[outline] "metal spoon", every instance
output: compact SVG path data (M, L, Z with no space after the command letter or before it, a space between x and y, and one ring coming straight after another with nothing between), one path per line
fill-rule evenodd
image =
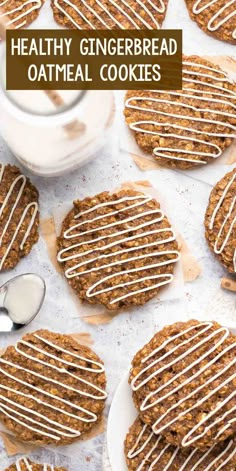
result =
M31 273L20 275L6 282L0 289L0 333L15 331L27 325L36 317L42 306L45 297L46 287L44 280L38 275Z

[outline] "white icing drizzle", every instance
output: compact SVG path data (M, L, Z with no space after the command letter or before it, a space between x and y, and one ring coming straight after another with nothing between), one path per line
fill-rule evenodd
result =
M136 0L137 5L134 9L130 4L129 0L109 0L110 6L117 9L119 14L121 13L130 23L135 29L140 29L139 22L147 29L153 29L149 22L147 22L139 12L141 8L146 13L150 20L158 30L161 27L154 16L151 11L153 8L156 14L165 12L165 5L163 0L158 0L158 4L153 0ZM54 0L54 4L72 23L77 29L82 29L78 22L70 15L66 8L67 5L72 8L91 29L97 29L96 21L98 20L102 26L108 29L112 29L106 19L104 19L102 14L97 13L95 6L91 7L86 0L81 0L81 5L82 3L89 13L94 15L95 23L89 20L79 7L76 6L73 0L61 0L65 3L65 7L62 7L60 0ZM95 0L95 5L102 10L102 13L107 15L108 18L113 21L118 28L125 29L125 27L116 17L106 5L104 0Z
M113 291L119 288L124 288L138 283L142 284L147 280L156 280L156 284L126 293L111 300L109 304L113 304L127 298L162 286L170 283L173 279L173 274L168 273L164 274L151 275L134 279L130 281L115 283L116 277L151 269L177 262L180 257L179 252L169 250L163 251L155 251L123 259L122 255L150 247L154 247L171 242L175 240L175 236L171 227L154 229L140 232L140 229L144 229L151 225L160 223L164 218L164 213L159 209L151 210L140 212L133 216L108 224L104 224L93 229L75 233L74 231L89 223L96 221L102 221L109 217L131 209L140 207L152 200L152 196L142 195L125 197L97 205L76 215L74 219L78 219L83 215L90 213L102 207L107 207L121 203L125 203L132 200L135 204L127 205L121 209L117 210L89 219L77 223L64 232L63 237L66 239L74 239L98 232L97 238L92 238L86 241L86 245L92 245L91 249L85 251L79 252L79 247L85 244L85 242L75 243L66 248L61 250L58 254L58 262L64 262L70 260L76 260L90 255L94 255L83 262L77 263L65 271L65 276L68 278L79 277L86 274L94 272L99 272L107 268L125 265L134 260L143 260L143 265L137 268L122 270L101 278L87 289L86 296L91 297L104 293ZM137 245L114 252L102 254L107 250L124 243L138 240L154 234L163 234L163 238L155 241ZM130 227L129 222L138 220L146 215L157 215L149 221ZM174 255L171 260L167 257L166 261L152 264L147 261L153 257L163 256L164 255ZM115 241L101 246L94 249L93 244L102 240L110 239L115 237ZM125 227L125 229L120 229L110 234L105 233L106 229L118 226ZM113 284L107 288L99 289L98 287L109 280L114 280ZM96 267L96 262L101 259L108 260L104 265ZM121 255L118 261L109 263L108 258ZM82 271L82 266L92 263L91 268ZM76 248L78 248L78 252L74 255L70 255L70 251ZM126 237L121 237L130 232L138 234Z
M151 354L142 360L144 364L151 358L160 352L175 340L181 338L184 334L189 333L197 329L198 333L195 333L186 340L182 341L145 367L132 379L131 386L134 391L141 390L149 381L182 360L202 346L209 345L208 349L194 361L188 365L161 386L149 393L142 402L140 408L141 412L152 408L156 405L161 403L178 391L183 390L186 385L193 382L226 354L236 347L236 342L227 346L211 360L206 361L207 357L215 352L223 344L230 334L229 329L222 327L217 329L208 335L204 337L191 347L191 342L209 331L214 324L211 322L202 322L186 329L162 343L157 349L153 350ZM166 412L159 416L153 426L153 431L159 435L167 428L189 412L197 408L228 384L235 380L236 376L235 370L236 358L230 361L217 373L202 384L198 379L197 384L200 386L195 386L190 393L174 403ZM202 437L220 421L227 418L227 415L231 415L236 408L235 405L225 413L219 414L218 418L213 420L210 425L206 425L208 421L228 403L232 400L236 394L236 390L220 402L195 425L185 436L182 441L182 447L189 446ZM173 411L183 404L189 399L204 389L208 384L210 391L207 395L203 394L202 398L194 402L194 405L188 408L181 407L182 412L178 414L171 420L161 426L160 423ZM186 379L167 393L164 393L154 400L155 396L171 384L175 384L178 378L187 373ZM157 369L152 373L148 374L149 370L167 358L174 353L174 360L165 363L165 365ZM217 382L218 386L213 387L211 383L222 378L220 377L229 371L232 367L234 373L226 379ZM204 366L195 373L190 374L194 367L203 361L204 359ZM179 347L186 347L181 355L177 354ZM198 434L197 431L201 425L205 426L203 432ZM137 381L146 373L144 379L137 384ZM229 426L233 423L234 419L226 421ZM215 337L221 337L216 341Z
M164 137L170 137L175 138L177 142L182 141L190 142L207 146L208 150L201 152L197 150L186 149L180 146L174 148L161 146L154 148L153 153L155 156L167 159L203 164L207 163L204 159L198 160L195 156L217 158L221 156L223 151L218 145L209 142L205 139L205 135L220 138L236 138L236 128L233 124L226 122L226 118L232 118L236 119L236 103L231 101L236 99L236 92L227 89L216 83L221 82L232 83L225 73L214 68L188 61L184 61L183 65L187 67L200 67L202 72L195 71L187 68L183 68L183 82L196 84L197 86L201 85L201 90L184 86L182 91L167 91L151 90L153 94L158 93L158 95L167 94L177 99L172 100L153 96L133 96L127 99L125 103L126 108L143 112L152 113L154 117L157 116L157 120L146 119L133 122L129 124L130 129L137 132ZM183 110L191 110L212 115L212 118L196 117L191 115L175 113L175 106L181 106ZM162 115L171 118L180 118L189 121L189 125L179 125L178 121L174 123L171 121L164 122L159 119ZM163 104L170 105L171 111L156 110L149 104ZM232 108L232 113L227 112L206 105L212 104L220 106L226 104ZM217 126L215 132L208 132L199 125L208 123ZM158 131L145 129L150 125L165 129ZM196 101L193 105L182 102L187 98ZM223 127L229 130L229 132L220 132L218 127ZM212 78L212 83L206 82L200 78ZM199 106L199 102L207 102L205 106ZM181 134L175 133L174 130L183 131ZM174 155L178 152L184 156L182 157ZM194 157L192 158L185 158L186 154ZM199 137L193 137L193 133L199 135ZM141 103L149 103L144 107ZM206 86L209 90L204 90ZM220 119L215 119L217 115ZM165 131L166 128L172 130ZM136 104L132 103L136 100Z
M22 465L25 465L27 469L27 471L32 471L32 468L27 458L19 458L16 462L15 464L16 466L17 471L22 471Z
M17 471L21 471L23 470L22 465L25 465L27 469L27 471L33 471L33 469L28 459L28 458L23 457L18 459L15 464L16 468ZM54 471L55 469L53 465L48 465L50 464L42 463L43 471Z
M153 468L160 463L161 458L166 451L171 451L170 459L162 470L163 471L171 471L172 467L171 467L179 453L179 458L183 457L184 461L178 471L185 471L188 464L189 464L196 453L200 453L198 449L190 450L189 455L185 458L182 454L181 448L161 443L162 436L157 436L151 449L147 453L146 449L150 442L156 436L151 430L146 440L141 440L148 427L145 423L142 428L132 449L127 454L128 460L137 457L141 452L144 457L141 463L135 471L140 471L144 470L149 471L159 468ZM222 452L214 459L214 455L205 469L204 467L204 471L209 471L212 469L219 471L233 458L236 453L236 448L232 439L226 445ZM209 455L213 452L216 445L214 445L206 451L201 451L202 455L195 464L191 465L191 471L199 471L203 469L201 465ZM147 469L147 461L153 457L154 454L154 458L149 467ZM216 468L217 462L220 462Z
M222 7L219 5L219 1L222 3L221 0L213 0L209 0L206 4L204 0L197 0L193 5L192 11L196 16L210 9L211 6L215 5L219 8L217 12L210 17L207 27L210 32L216 32L219 28L227 23L236 15L236 0L225 1ZM236 39L236 27L232 32L233 39ZM235 8L230 14L228 9L232 6L235 6Z
M37 404L43 405L43 406L58 412L63 415L74 418L78 421L87 423L96 422L97 418L96 414L78 405L59 396L37 387L27 381L22 380L15 375L8 373L7 369L0 367L0 372L9 378L22 385L58 402L63 404L60 408L29 393L24 393L0 383L0 411L5 415L15 422L35 432L48 437L58 442L63 437L67 437L71 438L80 436L80 431L50 419L47 415L37 412ZM58 385L66 390L73 391L79 396L83 396L97 400L105 400L107 396L106 392L91 382L84 379L77 374L72 373L65 368L56 366L55 363L49 363L50 359L56 360L62 364L73 367L73 369L88 371L92 375L104 372L104 367L102 364L65 349L37 334L33 336L56 351L54 355L43 348L39 348L27 341L21 340L16 344L16 351L26 358L38 364L42 364L51 369L61 373L63 380L65 376L70 376L75 378L81 383L89 387L94 393L71 387L64 382L54 380L51 376L46 376L37 372L37 368L33 370L27 368L0 358L0 365L13 367L18 371L24 371L33 377L35 376L42 379L47 383ZM20 404L20 403L1 394L1 389L29 399L35 401L36 408L29 408ZM65 360L57 356L57 351L61 351L71 357L87 363L91 364L90 368L71 361ZM76 414L65 411L65 404L76 410ZM32 354L26 353L20 346L25 346L32 350ZM40 358L35 357L34 352L40 353ZM83 412L83 417L78 413ZM46 361L48 357L49 361Z
M2 231L0 238L0 248L4 237L11 225L12 219L19 203L22 195L24 191L27 180L24 175L18 175L15 179L11 185L0 208L0 220L5 208L7 207L9 199L11 198L14 189L18 182L22 182L21 183L16 199L10 211L9 216ZM34 208L29 225L25 233L19 248L22 250L29 236L35 221L36 216L38 212L39 207L37 202L32 202L27 205L24 210L22 214L18 224L13 234L9 244L0 262L0 270L2 269L3 265L9 254L24 221L30 209ZM2 164L0 172L0 186L4 175L5 168Z
M236 214L232 221L227 232L226 233L223 240L219 246L219 242L221 239L222 233L229 219L233 214L235 210L236 206L236 193L232 199L232 203L230 204L229 209L223 221L219 231L216 238L214 246L214 252L217 254L221 254L224 250L229 241L234 229L236 228ZM233 184L236 182L236 171L226 186L212 214L209 226L210 230L212 230L214 226L215 220L219 210L227 197L228 192ZM236 273L236 249L234 250L233 261L234 270Z
M22 27L27 23L27 19L24 17L26 17L35 10L41 8L43 0L26 0L19 6L10 10L7 8L7 4L8 4L10 0L5 0L1 2L0 3L0 8L3 7L7 9L4 13L0 14L0 18L3 17L7 17L12 14L17 13L19 13L15 18L11 19L7 22L7 26L13 25L16 29L18 29ZM22 19L22 21L20 24L16 25L14 24L17 22ZM26 11L23 11L24 8L29 6Z

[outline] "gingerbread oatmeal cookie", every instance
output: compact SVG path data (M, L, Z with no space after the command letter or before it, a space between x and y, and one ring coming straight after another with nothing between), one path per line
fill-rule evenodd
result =
M223 41L226 41L233 44L236 44L236 7L235 0L185 0L192 20L196 22L201 29L210 35L215 37Z
M105 305L109 309L114 310L133 305L142 305L157 294L162 286L169 284L173 279L174 266L179 259L178 245L174 233L168 220L161 209L159 203L149 195L130 189L112 193L104 192L94 197L75 201L74 206L63 222L61 235L58 239L58 259L64 271L66 278L81 300Z
M230 272L236 274L236 169L235 169L228 173L219 181L211 192L208 206L205 217L205 235L210 248L218 259L225 267Z
M0 271L6 270L15 267L22 257L27 256L38 239L39 212L38 199L39 197L37 189L33 186L28 178L21 174L20 170L16 166L0 164Z
M45 463L41 464L39 464L32 462L29 458L23 457L17 460L15 464L13 464L4 471L67 471L65 468L61 467L55 467L51 465Z
M236 442L235 438L222 442L205 451L202 451L196 448L181 449L181 448L168 444L163 436L154 434L150 426L146 425L138 417L131 427L125 441L125 453L127 465L129 471L135 471L139 470L146 471L150 470L157 471L204 471L208 470L215 471L222 469L222 471L234 471L236 464Z
M191 446L203 449L210 447L229 438L236 432L235 409L236 355L236 340L234 335L230 333L228 329L214 322L200 322L192 320L184 323L180 322L166 327L155 335L150 342L141 349L135 356L133 360L129 379L132 388L134 401L143 421L152 427L154 432L165 436L166 440L174 445L185 447Z
M168 0L120 0L119 2L111 0L51 0L51 4L56 22L65 27L76 29L156 29L160 28L165 17L168 3Z
M124 111L126 122L133 133L141 150L152 155L159 164L171 168L177 168L186 169L207 164L220 157L225 149L229 147L236 135L236 114L235 110L236 100L236 85L221 68L202 58L195 56L183 57L183 90L175 91L150 91L144 90L127 92Z
M37 18L45 0L4 0L6 1L0 2L0 6L1 10L0 17L4 17L6 21L6 25L14 29L18 29L27 27L29 25Z
M38 445L45 445L52 444L57 446L69 444L77 440L92 429L101 419L107 395L105 391L106 382L104 366L99 357L89 348L79 344L70 336L55 333L45 330L41 330L27 334L14 346L9 346L0 358L0 419L4 426L20 440Z

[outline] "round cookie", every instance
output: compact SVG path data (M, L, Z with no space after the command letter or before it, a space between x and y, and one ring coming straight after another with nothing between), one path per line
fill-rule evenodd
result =
M38 16L40 10L43 5L45 0L7 0L0 2L0 6L1 10L0 18L4 17L6 21L6 25L12 28L17 29L24 28L31 24Z
M236 274L236 169L235 169L228 173L219 181L211 192L205 218L205 235L210 248L218 259L225 267L230 272Z
M175 236L168 220L161 209L159 203L149 195L131 189L112 193L104 192L94 197L75 201L74 206L63 222L61 235L58 239L58 260L61 264L66 277L69 283L81 300L105 305L109 309L114 310L133 305L142 305L157 294L162 286L169 284L173 279L174 267L180 256Z
M20 170L16 166L8 165L5 166L0 164L0 255L0 271L10 269L16 266L22 257L27 256L38 239L39 212L38 207L38 190L33 186L28 178L21 174Z
M154 434L150 426L143 424L139 417L137 418L126 437L125 444L125 453L127 465L129 471L135 471L139 470L146 471L150 470L167 471L220 471L233 471L236 465L236 439L230 439L212 447L204 452L196 448L182 449L169 444L165 440L165 438Z
M165 17L168 3L168 0L120 0L119 2L112 0L51 0L54 17L56 22L65 27L76 29L156 29L160 28Z
M152 426L154 433L164 435L166 440L175 445L183 447L191 446L204 449L227 439L236 432L235 410L236 352L236 340L234 335L226 328L213 321L200 322L192 320L184 323L180 322L166 327L155 335L150 342L141 349L135 356L133 360L129 379L132 388L134 402L144 422Z
M79 344L71 336L54 333L45 330L42 330L27 334L14 346L9 346L0 358L0 419L4 426L20 440L42 446L52 444L56 446L70 444L91 430L101 419L107 395L105 391L106 382L104 366L98 356L89 348Z
M41 464L32 462L29 458L23 457L17 460L15 464L13 464L6 469L5 471L68 471L64 468L60 467L55 467L51 465L45 463Z
M236 44L236 9L235 0L185 0L189 11L190 16L198 25L205 32L221 40L234 44Z
M236 135L236 114L235 110L236 100L236 84L216 65L205 59L195 56L183 57L183 90L176 91L144 90L127 92L124 111L126 123L134 134L137 143L142 151L151 154L159 164L171 168L177 168L186 169L203 165L213 161L221 156L224 150L229 147Z

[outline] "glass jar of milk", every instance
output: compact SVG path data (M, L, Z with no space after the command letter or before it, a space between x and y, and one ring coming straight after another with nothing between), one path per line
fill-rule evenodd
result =
M0 133L16 157L23 165L36 174L44 176L56 176L72 170L94 157L105 144L113 121L114 105L113 93L109 91L57 91L55 96L51 92L39 91L6 91L3 78L0 82Z

